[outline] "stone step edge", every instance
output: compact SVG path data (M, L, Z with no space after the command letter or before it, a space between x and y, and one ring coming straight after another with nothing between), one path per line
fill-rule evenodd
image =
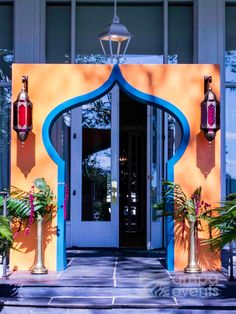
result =
M51 299L48 299L48 302L36 304L38 303L21 302L26 301L30 299L32 301L33 299L36 301L40 299L40 298L35 299L35 298L27 298L19 300L12 301L11 298L7 298L7 302L5 302L0 299L0 304L1 308L8 307L6 308L15 307L23 308L21 307L34 308L61 308L65 309L69 308L76 309L119 309L123 308L136 309L156 309L160 308L167 309L171 308L172 309L209 309L213 310L214 309L227 310L231 309L232 310L236 310L236 305L229 304L225 304L226 299L224 299L224 304L219 304L215 305L209 304L194 304L178 304L178 300L175 299L171 297L169 298L173 303L159 303L154 304L152 303L148 304L136 303L137 304L129 303L117 304L112 302L112 304L89 304L91 303L85 304L69 304L71 303L63 304L53 304L49 303ZM103 299L114 299L108 297L106 298ZM134 300L134 298L130 298L130 300ZM93 298L96 299L96 297Z

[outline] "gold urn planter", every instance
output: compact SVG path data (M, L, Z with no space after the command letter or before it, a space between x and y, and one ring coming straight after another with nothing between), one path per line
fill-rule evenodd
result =
M190 230L189 239L189 245L188 260L188 264L186 268L184 270L185 273L200 273L201 271L201 269L197 263L196 252L196 239L197 241L196 232L196 221L189 221Z
M7 201L7 204L9 215L15 219L19 223L20 227L14 236L16 237L21 228L21 226L26 219L27 221L27 225L25 234L28 235L30 231L33 224L36 223L37 227L37 236L36 257L35 262L31 270L31 274L46 274L48 271L43 262L43 249L42 245L43 237L43 221L45 217L47 221L52 220L53 214L57 209L57 204L55 200L55 196L52 190L44 178L35 178L29 192L17 187L11 187L10 196Z
M43 259L42 248L43 230L43 217L40 215L39 214L36 220L37 222L37 240L36 261L31 271L32 274L47 274L48 272L47 268L44 266Z
M176 183L169 181L163 181L163 196L161 200L156 204L156 208L164 210L162 215L171 217L177 222L182 224L182 242L184 242L184 234L186 222L188 223L189 227L188 251L188 265L184 268L184 272L192 274L199 273L202 271L200 267L197 262L197 231L201 224L201 220L207 221L212 215L211 205L206 202L202 199L202 190L201 186L197 187L190 196L186 195L180 185ZM209 235L211 236L210 230ZM209 224L208 229L209 231Z

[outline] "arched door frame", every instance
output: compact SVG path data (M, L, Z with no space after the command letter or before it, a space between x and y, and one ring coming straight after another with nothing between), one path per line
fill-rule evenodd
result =
M167 163L167 180L174 181L174 166L182 156L188 145L190 134L190 128L187 119L181 111L171 103L153 95L144 93L131 86L124 78L120 70L119 65L115 65L108 80L101 86L97 89L87 94L76 97L62 103L51 111L45 120L42 132L44 145L49 155L58 167L58 200L57 223L58 232L57 241L57 271L65 269L67 264L66 264L65 225L63 205L64 203L65 175L65 162L59 155L52 144L51 135L51 131L53 124L58 117L64 112L80 106L101 97L110 91L116 83L122 90L122 91L137 101L163 110L171 114L179 122L182 132L182 137L181 142L176 153ZM166 237L167 241L166 245L167 257L167 270L174 271L174 223L173 219L167 217L166 224Z

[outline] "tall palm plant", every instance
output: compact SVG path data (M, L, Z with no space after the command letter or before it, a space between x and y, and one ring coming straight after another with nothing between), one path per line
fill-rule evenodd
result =
M19 230L21 227L22 222L26 220L25 219L29 220L28 224L32 224L35 219L36 221L38 217L43 217L47 214L50 218L52 214L52 209L56 206L54 193L46 182L44 178L38 178L33 181L33 186L29 192L13 186L11 189L10 195L7 200L8 217L12 221L16 220L16 219L20 221ZM3 205L0 201L0 207Z
M13 238L12 233L10 227L9 220L7 217L1 216L0 217L0 253L3 257L4 256L7 254L9 250L12 246L13 242Z
M214 215L209 215L205 218L207 218L210 230L211 231L215 230L217 235L212 237L205 242L210 243L213 249L221 249L227 244L231 242L236 240L236 193L232 193L227 196L226 200L220 202L220 206L216 207L217 208L212 209L212 213L217 213Z
M205 209L209 205L201 201L201 196L202 188L200 187L196 188L191 197L187 197L180 185L170 181L163 181L163 191L164 191L162 200L157 206L163 210L164 215L169 215L173 216L175 220L185 222L185 220L198 223L199 219L201 218L202 212L202 208L203 204ZM170 210L174 207L174 211Z

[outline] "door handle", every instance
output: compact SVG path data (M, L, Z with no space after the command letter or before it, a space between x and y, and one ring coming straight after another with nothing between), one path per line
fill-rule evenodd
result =
M111 192L111 196L112 204L116 204L117 202L117 188L118 184L117 186L117 181L112 181L111 186L112 187Z

